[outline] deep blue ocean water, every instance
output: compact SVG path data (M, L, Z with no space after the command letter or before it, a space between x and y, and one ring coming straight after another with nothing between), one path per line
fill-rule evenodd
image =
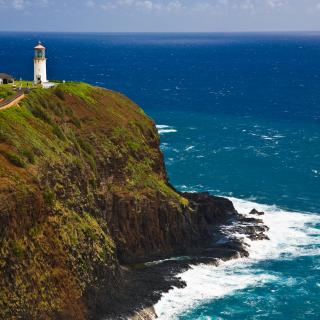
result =
M72 34L0 33L0 71L12 74L17 78L32 79L33 67L33 47L39 39L47 46L48 79L84 81L122 92L139 104L157 122L171 182L182 191L209 191L215 194L232 197L238 210L247 212L254 206L267 212L265 220L270 226L270 242L252 243L252 258L224 264L218 268L206 266L196 267L182 276L189 283L186 289L174 290L165 296L156 307L161 319L233 319L320 319L320 51L320 33L260 34Z

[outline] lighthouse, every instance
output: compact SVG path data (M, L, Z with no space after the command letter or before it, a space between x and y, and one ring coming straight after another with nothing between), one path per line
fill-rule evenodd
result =
M37 84L44 84L48 82L47 78L46 65L45 49L45 47L41 44L40 40L38 44L38 45L34 47L35 54L34 57L34 83Z

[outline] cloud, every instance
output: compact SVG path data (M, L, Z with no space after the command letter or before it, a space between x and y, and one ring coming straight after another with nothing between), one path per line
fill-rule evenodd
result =
M240 1L243 3L240 3L240 8L245 11L247 11L253 13L256 11L256 2L253 0L246 0L244 1Z
M106 11L119 10L124 10L121 12L144 12L180 13L188 15L207 14L219 14L228 16L233 13L237 15L250 14L267 14L274 11L282 12L286 9L300 12L304 10L306 12L312 8L316 12L320 12L320 0L304 0L303 2L299 0L67 0L0 0L0 8L13 9L19 11L36 8L53 7L60 7L64 6L72 7L76 10L80 10L80 6L95 10L102 10Z
M85 3L87 7L92 8L94 8L96 5L94 1L92 0L87 0L89 1L85 1L87 2Z
M288 4L288 2L283 0L267 0L267 4L270 8L274 9L275 8L279 8L284 6Z
M26 9L31 7L42 8L46 7L50 5L50 0L0 0L0 7L2 8L9 9L13 9L18 11L22 11Z
M13 0L12 3L12 5L15 9L20 10L24 9L26 7L26 3L27 4L25 0Z
M94 7L98 7L106 9L128 8L138 10L174 12L183 12L187 13L198 12L219 12L223 11L227 13L227 10L231 10L239 12L244 12L255 13L259 11L274 10L279 9L293 5L298 0L292 0L291 2L288 0L87 0L86 2L87 6ZM312 2L316 0L307 0L305 1Z
M152 11L158 11L177 12L182 10L186 8L182 3L182 1L176 0L167 1L145 0L117 0L113 1L105 1L102 3L100 3L100 8L107 10L114 9L120 9L127 8L139 10ZM94 2L90 0L86 3L90 2L90 6L93 7L98 5L99 6L98 2Z

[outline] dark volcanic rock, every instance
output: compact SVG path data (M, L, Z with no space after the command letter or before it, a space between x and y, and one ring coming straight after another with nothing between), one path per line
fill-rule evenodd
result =
M252 209L249 214L254 215L261 215L259 216L266 214L264 212L260 212L255 209Z
M128 319L146 309L152 310L152 306L161 298L162 294L167 292L174 287L183 288L186 284L176 275L182 272L187 271L191 265L206 264L217 266L220 262L249 256L248 249L248 245L241 239L234 237L233 234L238 233L242 234L252 240L264 240L269 239L265 233L269 228L262 224L261 220L253 218L247 218L237 213L231 201L224 198L211 196L207 193L184 193L183 196L189 199L194 210L194 214L198 216L199 225L205 226L210 236L211 241L204 241L197 247L191 247L183 253L189 255L170 259L143 264L127 266L123 268L123 275L126 280L123 286L118 292L117 298L113 301L111 305L106 305L103 314L107 315L107 319ZM143 319L151 319L147 312L143 314Z
M234 217L237 213L231 201L225 198L221 197L213 196L206 192L202 193L183 193L182 195L186 198L190 200L193 209L197 211L198 215L204 218L207 224L218 224L222 222L225 222Z

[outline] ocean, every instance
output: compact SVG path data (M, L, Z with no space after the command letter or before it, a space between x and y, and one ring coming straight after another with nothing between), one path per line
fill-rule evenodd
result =
M270 241L248 242L251 257L223 263L217 267L205 265L195 266L179 276L187 282L187 288L170 290L155 307L160 319L200 319L233 320L256 319L288 320L297 319L320 320L320 308L320 32L299 33L243 33L119 34L95 33L91 34L23 33L0 33L0 72L10 73L17 78L31 79L33 74L33 47L39 39L47 46L48 79L84 81L124 93L136 102L156 121L171 183L180 191L205 191L230 198L238 211L245 214L253 208L265 211L264 221L270 228Z

